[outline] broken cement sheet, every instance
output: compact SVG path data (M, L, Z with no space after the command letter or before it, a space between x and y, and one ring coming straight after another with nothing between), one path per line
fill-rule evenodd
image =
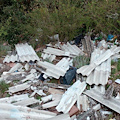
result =
M57 107L56 108L58 112L68 113L69 111L75 103L75 102L79 100L79 97L82 93L86 87L86 83L84 82L80 82L79 80L77 81L69 88L68 89L63 95L61 100Z
M111 56L115 54L120 52L120 47L118 47L114 46L113 48L109 49L94 61L89 65L85 66L82 67L77 70L77 73L80 74L80 72L83 76L87 76L90 75L91 72L99 65L103 62L110 58Z
M31 105L39 103L38 104L42 103L40 102L42 101L37 100L32 97L33 98L28 98L14 103L12 104L14 105L27 106Z
M51 63L54 59L55 61L56 56L54 55L43 53L42 52L41 58L42 56L43 60L47 60L48 59Z
M17 71L24 66L20 63L18 63L10 69L9 72L10 73Z
M116 79L115 81L116 83L120 84L120 79Z
M31 109L31 108L20 106L16 106L11 104L1 103L0 104L0 119L5 120L5 119L16 120L43 120L57 116L56 115L55 113L54 113L42 110Z
M89 104L88 97L85 95L80 95L78 100L77 103L78 109L81 111L87 111L89 108ZM81 107L80 108L80 106L81 106Z
M72 66L73 65L72 62L73 60L69 58L62 58L56 65L46 62L39 61L37 64L38 67L42 67L44 69L42 70L41 68L41 72L45 74L43 76L46 80L47 78L48 77L55 77L53 78L59 79L60 76L64 76L66 72L69 68L70 64Z
M19 61L17 53L16 55L7 55L3 61L3 63L8 63L12 62L12 63L16 62L20 62Z
M72 55L75 56L83 55L84 54L82 50L77 47L76 45L71 45L68 41L67 44L64 44L60 46L63 51L68 52Z
M86 82L90 85L94 84L97 85L102 84L103 85L107 84L109 75L110 75L111 71L111 58L108 59L95 68L90 74L90 76L89 74L86 80ZM91 63L94 61L99 57L106 51L104 50L96 49L92 54L91 59Z
M15 45L16 50L19 57L19 61L21 62L25 62L28 61L26 62L35 61L39 61L40 60L36 53L32 47L32 46L27 44L27 43L23 44L19 44Z
M53 64L46 62L39 61L38 63L37 61L37 65L47 70L44 71L44 70L40 72L45 73L46 76L50 76L55 78L58 79L59 79L60 76L64 76L66 72L66 70L59 67ZM42 76L46 78L45 79L48 77Z
M68 52L62 51L62 50L50 47L47 47L47 49L44 49L43 52L47 54L50 54L58 56L69 56L71 54Z
M6 92L14 93L25 90L26 89L30 88L31 85L26 83L25 83L11 87L8 88L10 89Z
M104 99L103 97L104 93L103 95L98 89L97 91L94 87L93 89L85 91L84 94L85 94L90 97L104 105L113 110L120 114L120 101L118 100L113 97L112 97L109 99Z
M0 100L0 103L11 103L16 101L17 102L23 100L28 99L28 94L23 94L19 95L15 95L10 97L1 98Z
M58 94L53 94L52 97L52 101L44 104L42 106L43 109L50 108L58 105L61 99L62 95ZM45 99L45 98L44 97L44 99Z

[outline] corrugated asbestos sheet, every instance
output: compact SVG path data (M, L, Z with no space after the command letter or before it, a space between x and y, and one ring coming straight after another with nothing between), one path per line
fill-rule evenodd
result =
M3 63L18 62L19 61L18 56L19 55L7 55L3 61Z
M77 100L77 105L79 109L80 107L79 108L80 104L80 96L86 87L86 83L84 82L80 82L79 80L77 81L69 88L67 90L63 95L62 98L60 102L56 108L58 112L63 112L64 114L69 112L69 111L75 103Z
M82 50L77 47L76 45L71 45L68 41L67 44L64 44L60 46L63 51L68 52L72 55L76 56L83 55L84 54Z
M43 52L47 54L50 54L58 56L67 56L72 57L82 55L84 54L82 50L77 47L76 45L71 45L68 41L67 44L60 45L60 48L62 49L51 48L53 47L47 47L47 49L43 49L45 50Z
M16 106L11 104L5 103L0 103L0 120L45 120L56 116L56 113L51 112L43 110L39 110L27 107L21 106Z
M59 56L69 56L71 54L68 52L66 52L62 50L50 47L47 47L47 49L44 49L43 52L45 53L54 55Z
M94 88L93 89L85 91L84 94L85 94L90 97L104 105L113 110L120 114L120 101L118 100L113 97L112 97L109 99L105 99L103 98L103 94L98 90Z
M43 60L47 59L51 62L57 57L54 55L43 53L42 52L41 58L42 56Z
M36 53L32 47L33 46L31 46L26 43L27 44L19 44L15 45L16 50L19 57L19 61L22 62L29 62L30 60L33 61L39 61L39 58Z
M41 61L37 62L37 66L44 68L45 70L40 71L45 74L45 75L50 77L50 76L55 78L58 79L59 79L60 76L64 76L66 72L69 68L69 64L70 65L72 61L68 58L64 58L55 65L45 61L43 62Z
M87 76L90 75L90 74L96 67L102 63L107 60L113 55L120 52L120 47L115 47L117 46L114 47L110 49L109 49L100 56L94 61L89 65L88 66L84 66L78 69L77 71L78 75L80 72L83 76Z
M90 74L87 78L86 81L89 85L95 84L96 85L102 84L103 85L107 84L109 75L110 75L111 71L111 58L110 58L95 68ZM92 54L91 59L91 63L97 59L99 57L105 52L104 50L96 49Z

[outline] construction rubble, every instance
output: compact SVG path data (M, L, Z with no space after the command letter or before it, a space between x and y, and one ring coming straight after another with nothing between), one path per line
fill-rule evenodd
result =
M105 40L100 41L98 46L95 46L91 41L89 36L86 36L84 40L82 40L82 45L78 46L74 44L70 44L69 42L55 45L46 45L46 48L43 49L41 53L41 57L38 57L37 53L28 43L15 45L15 50L9 53L4 59L2 64L0 64L0 72L1 74L0 81L4 81L5 83L10 85L3 95L0 96L0 120L110 120L120 120L120 79L110 83L111 69L112 68L111 61L116 60L120 58L120 47L113 44L110 45L109 43L104 41ZM75 66L74 59L80 56L89 56L90 60L89 64L79 66ZM115 117L110 117L111 114ZM115 89L115 94L113 93Z

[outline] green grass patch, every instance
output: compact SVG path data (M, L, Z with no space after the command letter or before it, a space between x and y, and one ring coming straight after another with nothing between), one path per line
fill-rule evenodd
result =
M42 53L41 52L37 52L38 57L41 57Z
M111 61L111 65L115 65L116 62L112 60Z
M73 63L76 68L79 68L85 65L88 65L90 62L90 58L83 55L84 56L78 56L73 59Z
M37 99L41 101L41 96L36 96L36 100Z
M6 84L5 81L1 81L0 84L0 91L1 93L5 93L5 91L7 91L9 87L9 84Z
M117 71L114 67L111 71L111 74L115 74Z
M120 71L120 60L118 60L117 66L117 70Z

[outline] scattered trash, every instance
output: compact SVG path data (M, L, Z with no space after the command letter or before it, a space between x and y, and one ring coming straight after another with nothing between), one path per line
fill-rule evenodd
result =
M13 120L11 119L18 120L18 119L23 120L27 119L30 120L90 120L99 119L103 120L108 116L112 114L120 114L120 79L116 77L115 82L112 78L112 72L111 68L113 68L111 61L115 62L119 62L120 51L120 47L115 46L114 43L111 43L111 39L114 39L114 36L110 35L109 34L108 39L109 43L104 40L98 41L98 46L94 46L89 35L85 36L85 37L81 35L75 38L75 43L70 44L69 42L65 43L60 43L58 34L52 36L47 36L52 40L57 40L57 44L53 45L51 43L46 45L41 53L41 57L39 58L34 50L31 45L25 44L19 44L15 45L15 51L7 55L0 66L0 81L4 81L6 85L9 84L9 87L5 89L7 91L2 91L2 98L0 98L0 116L2 120ZM115 119L115 115L108 119ZM116 75L119 76L119 67ZM1 86L4 87L4 85Z

